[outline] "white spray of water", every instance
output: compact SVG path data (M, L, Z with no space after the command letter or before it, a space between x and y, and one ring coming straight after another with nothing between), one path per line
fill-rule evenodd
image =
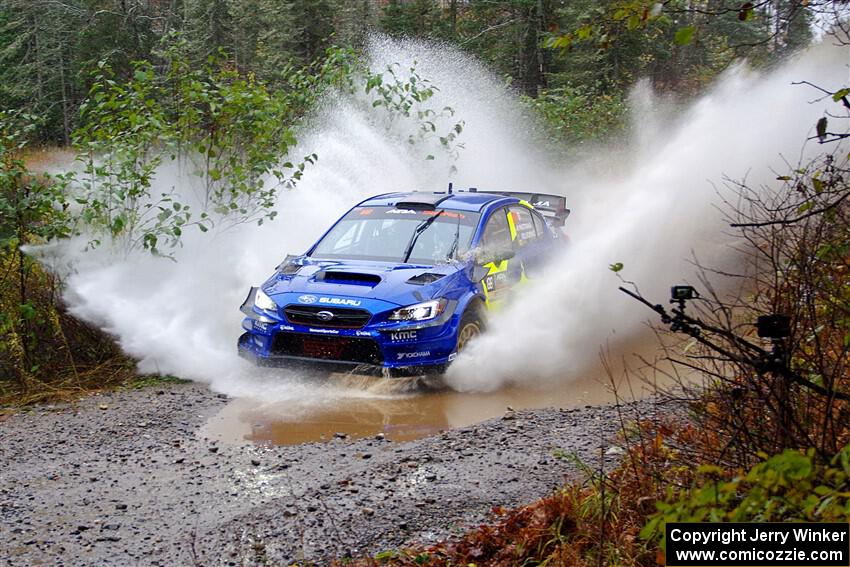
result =
M610 262L625 261L628 276L641 282L652 294L690 270L681 263L689 248L710 249L704 235L719 228L711 207L713 193L707 179L743 175L751 165L764 180L781 152L795 152L824 106L804 104L810 93L788 83L804 78L829 86L841 76L842 51L817 49L765 78L737 68L678 121L663 122L661 128L636 130L645 134L627 166L620 161L606 166L607 175L599 175L598 160L567 172L548 162L520 105L483 67L449 47L379 40L370 47L373 70L397 61L403 70L415 62L418 72L441 88L432 102L435 109L450 105L465 122L456 185L484 188L546 190L567 195L574 212L569 221L572 245L550 272L550 277L498 319L491 332L457 361L448 378L453 387L463 390L493 389L509 382L566 376L595 359L598 346L614 327L630 332L643 317L616 294L616 279L605 269ZM427 161L402 141L408 136L398 121L391 129L357 98L338 96L326 103L303 135L296 156L316 152L320 158L295 189L281 194L278 219L261 227L244 225L212 236L189 232L172 262L139 253L118 257L105 248L82 253L79 241L65 242L52 250L52 262L72 262L75 271L68 279L67 301L75 315L97 324L117 337L124 351L138 359L141 371L167 373L205 382L228 395L260 397L266 400L314 400L343 395L375 395L325 386L288 371L262 372L237 357L235 343L241 331L239 306L250 287L263 281L287 253L301 253L348 207L366 196L396 190L442 190L449 179L446 160ZM156 183L180 186L180 181L165 167Z
M449 179L448 159L437 152L406 144L409 134L416 134L416 123L396 119L393 123L359 96L337 95L327 100L306 127L294 155L318 154L319 158L295 189L280 194L277 220L262 226L246 225L207 234L186 230L182 247L173 251L175 263L140 251L124 256L104 247L83 252L87 238L61 243L41 252L43 258L57 266L73 265L65 298L74 314L113 333L126 353L138 359L141 372L168 373L210 384L215 389L233 396L251 396L271 400L316 400L355 395L365 396L382 395L383 391L347 389L283 370L267 371L256 369L236 356L236 339L241 332L239 307L250 287L264 281L287 253L302 253L332 222L357 201L371 195L390 191L444 189ZM396 62L401 76L411 65L440 88L428 105L432 108L452 107L458 117L439 125L445 129L459 119L465 120L460 183L510 187L524 183L551 184L543 176L551 170L543 165L526 131L528 122L517 104L479 64L452 50L376 39L370 48L372 69L379 72ZM172 165L160 168L153 191L187 188L192 184ZM424 160L425 153L435 153L437 160ZM181 195L184 203L193 196Z
M508 383L538 382L547 379L562 382L586 372L589 364L598 364L599 349L608 339L634 337L647 317L645 308L617 291L619 281L607 266L623 261L625 278L639 284L643 294L658 301L667 299L670 286L693 275L692 254L709 265L733 254L721 212L716 207L718 186L724 177L743 179L752 187L775 184L777 172L821 150L814 143L800 151L817 120L832 103L828 100L809 105L816 92L790 83L805 79L829 89L838 89L846 73L847 49L819 45L764 76L741 65L724 74L712 91L675 119L662 120L651 110L652 96L643 88L633 93L636 140L628 160L602 155L563 174L561 188L575 211L568 222L572 243L550 271L557 275L545 279L494 319L491 331L469 349L450 370L449 383L456 389L472 391L490 390Z

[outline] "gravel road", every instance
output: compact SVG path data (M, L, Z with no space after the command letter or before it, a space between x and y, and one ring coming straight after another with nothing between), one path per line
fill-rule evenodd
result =
M271 447L219 444L199 434L204 423L228 401L199 384L185 383L92 396L79 401L0 417L0 565L164 565L288 565L294 562L325 564L332 558L377 551L413 541L428 542L449 536L484 520L493 506L516 506L547 494L577 472L569 461L555 456L559 451L575 453L588 464L599 463L600 444L614 436L619 422L613 407L588 407L572 410L551 409L509 412L503 417L415 441L398 443L378 438ZM642 402L642 411L653 412L650 404Z

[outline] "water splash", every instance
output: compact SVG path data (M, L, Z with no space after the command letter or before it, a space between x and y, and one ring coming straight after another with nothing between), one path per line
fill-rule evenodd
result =
M625 264L624 278L638 283L646 297L666 300L670 285L695 279L693 256L709 266L734 261L733 239L718 207L723 178L746 179L751 187L774 184L777 173L823 150L813 143L803 147L818 118L833 104L828 100L811 103L813 92L791 82L805 79L828 88L840 88L848 58L848 49L823 45L812 48L768 74L754 72L742 64L728 71L707 94L679 115L670 115L642 85L633 94L634 141L627 153L600 153L591 160L562 172L561 179L574 212L568 222L572 244L553 266L548 277L493 321L493 331L471 346L450 370L449 383L456 389L477 391L498 388L505 384L548 381L562 384L598 365L600 348L609 340L623 341L643 332L646 309L617 291L619 280L607 267L619 261Z
M644 315L616 293L617 280L605 267L614 261L626 262L628 277L640 281L646 293L659 294L670 283L693 271L683 261L694 248L702 257L726 254L710 181L750 173L752 182L769 181L782 153L794 155L826 104L806 105L811 93L789 82L805 78L829 87L842 77L846 51L825 47L813 50L765 76L739 67L726 74L709 94L675 119L658 110L646 88L634 95L644 101L634 123L635 141L630 151L601 151L586 161L567 167L552 160L535 125L519 103L480 63L447 46L378 38L372 41L369 53L373 71L398 62L403 70L412 64L440 88L433 100L434 107L451 106L465 123L455 185L485 188L548 191L567 195L574 212L569 222L572 244L549 271L549 277L497 319L490 332L459 359L449 374L450 385L460 390L492 390L506 383L546 380L566 382L596 361L597 348L615 329L620 336L634 334ZM287 253L302 253L332 221L358 200L377 193L408 189L443 190L450 177L446 159L428 161L402 141L409 133L397 122L390 126L357 96L337 95L324 102L303 133L295 155L318 154L319 160L296 188L280 196L277 221L260 226L246 225L212 235L188 233L173 262L138 253L117 257L106 248L82 253L79 240L52 247L46 256L55 264L73 263L66 298L72 313L113 333L125 351L138 359L141 371L168 373L207 383L220 393L281 401L325 400L336 397L397 395L381 389L326 382L291 371L262 371L237 358L235 344L241 331L239 306L250 287L264 280ZM164 186L182 186L177 171L164 166L155 182Z

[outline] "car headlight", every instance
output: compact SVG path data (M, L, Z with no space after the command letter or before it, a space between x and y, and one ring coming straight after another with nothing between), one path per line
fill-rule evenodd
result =
M254 299L254 305L258 308L264 310L273 311L277 311L277 304L266 294L258 287Z
M420 303L395 310L389 315L389 320L394 321L422 321L432 319L440 315L445 309L447 302L444 298Z

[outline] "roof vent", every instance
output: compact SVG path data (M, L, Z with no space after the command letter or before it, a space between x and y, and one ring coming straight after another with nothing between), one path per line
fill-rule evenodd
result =
M437 207L443 201L452 195L432 193L426 193L420 194L414 193L405 197L400 201L395 204L396 208L408 209L431 210Z

